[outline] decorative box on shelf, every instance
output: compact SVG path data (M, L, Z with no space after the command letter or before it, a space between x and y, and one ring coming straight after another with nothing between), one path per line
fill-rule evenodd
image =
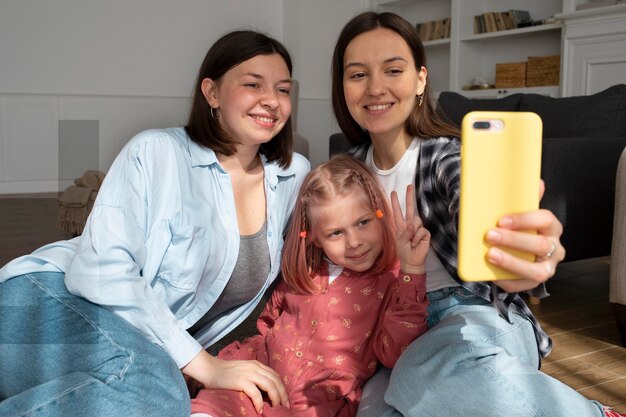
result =
M532 57L528 57L526 80L526 86L543 86L558 85L560 80L560 55L554 55L552 56Z
M498 88L526 87L526 80L527 62L516 62L514 63L500 63L496 64L496 76L495 87Z

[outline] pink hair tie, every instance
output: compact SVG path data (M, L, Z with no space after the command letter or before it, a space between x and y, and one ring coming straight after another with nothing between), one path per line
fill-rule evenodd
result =
M307 234L306 230L304 230L300 232L299 235L302 238L306 238Z
M375 213L377 218L379 219L383 218L384 214L382 210L378 209Z

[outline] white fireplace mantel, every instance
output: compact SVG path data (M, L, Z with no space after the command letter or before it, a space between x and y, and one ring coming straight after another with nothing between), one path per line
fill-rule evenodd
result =
M615 84L626 83L626 3L612 6L602 7L557 15L556 17L562 20L564 25L562 50L563 56L562 87L561 96L589 95L603 90Z

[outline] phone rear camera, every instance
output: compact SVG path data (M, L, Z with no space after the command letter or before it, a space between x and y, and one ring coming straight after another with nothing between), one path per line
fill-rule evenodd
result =
M490 122L488 121L478 121L473 123L473 127L476 129L489 129L490 127Z

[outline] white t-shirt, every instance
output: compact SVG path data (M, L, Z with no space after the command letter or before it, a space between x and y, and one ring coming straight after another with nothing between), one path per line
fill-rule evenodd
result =
M402 157L396 165L388 170L382 170L376 167L373 158L373 146L370 146L367 152L365 163L377 177L381 183L389 199L392 191L397 192L401 208L406 214L406 188L409 184L405 178L411 178L411 183L417 188L415 181L421 139L415 137ZM425 268L427 276L426 281L426 286L427 292L438 290L442 288L460 286L447 272L431 246L427 256Z
M344 268L333 263L328 259L326 259L327 263L328 263L329 273L329 284L333 282L342 273Z

